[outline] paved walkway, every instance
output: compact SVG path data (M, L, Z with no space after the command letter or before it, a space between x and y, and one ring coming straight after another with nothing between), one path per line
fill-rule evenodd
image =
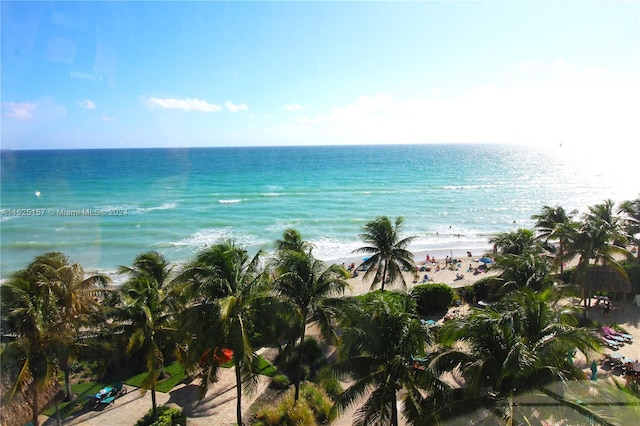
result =
M167 404L179 406L187 417L187 426L224 426L236 424L236 401L235 368L220 368L219 373L219 381L210 389L202 400L198 400L199 394L199 389L196 381L189 384L180 384L167 393L156 392L156 400L158 407ZM62 421L62 425L105 426L132 426L152 407L151 394L148 390L143 397L138 389L127 386L127 394L117 399L115 403L100 410L92 410L84 409ZM258 387L253 395L243 394L242 402L243 406L243 416L247 416L249 407L264 390L270 381L268 377L260 376ZM55 417L41 416L40 421L41 425L50 426L57 424Z

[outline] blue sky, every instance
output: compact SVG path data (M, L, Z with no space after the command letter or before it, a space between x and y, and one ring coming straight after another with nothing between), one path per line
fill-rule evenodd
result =
M518 143L610 146L638 143L640 108L640 1L550 2L491 1L357 2L12 2L2 1L2 149L346 144L409 143Z

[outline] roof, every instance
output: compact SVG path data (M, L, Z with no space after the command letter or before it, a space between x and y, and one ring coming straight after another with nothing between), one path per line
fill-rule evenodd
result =
M609 267L597 266L599 267L590 267L587 271L584 284L584 289L592 291L605 291L615 293L629 293L633 290L631 284L627 276Z

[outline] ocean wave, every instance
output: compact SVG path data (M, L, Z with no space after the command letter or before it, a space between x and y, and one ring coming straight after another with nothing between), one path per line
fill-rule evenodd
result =
M220 204L232 204L239 203L243 200L239 199L222 199L218 200L219 205Z
M136 212L141 213L145 213L150 211L159 210L163 210L172 209L177 207L177 203L171 202L173 203L165 203L159 206L150 207L146 208L138 208L137 207Z
M268 197L277 197L282 195L281 193L269 192L265 193L260 193L261 196Z
M491 184L486 184L484 185L446 185L442 187L442 189L449 190L476 190L480 189L497 188L498 186L499 185Z
M225 240L230 239L234 241L241 246L245 247L258 245L260 242L256 236L249 234L238 234L234 232L232 227L228 226L229 227L207 229L203 229L196 232L185 238L178 241L166 243L169 247L180 248L190 247L201 248L210 246L221 242Z
M267 226L265 229L268 233L273 234L281 234L285 230L289 228L294 228L299 227L303 220L297 219L281 220L277 219L273 224Z

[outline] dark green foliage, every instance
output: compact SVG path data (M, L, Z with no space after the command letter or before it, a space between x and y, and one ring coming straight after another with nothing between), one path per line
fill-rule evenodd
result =
M186 417L179 409L162 406L157 408L158 416L157 420L153 422L153 410L149 410L145 416L136 422L134 426L186 426Z
M450 306L454 298L454 290L446 284L435 283L437 284L424 284L415 286L411 292L412 297L416 300L418 314L426 314L433 311L446 309Z
M280 345L280 342L295 341L298 331L299 315L281 300L279 300L275 299L264 299L254 305L250 313L251 321L247 326L250 339L256 347L267 346L272 347ZM263 318L269 318L269 321L264 321Z
M473 290L477 301L483 300L488 301L494 301L499 299L499 291L502 285L500 279L492 276L488 276L481 279L477 281L473 284Z
M415 401L423 398L417 384L423 385L431 381L427 372L413 367L413 359L424 357L427 346L433 339L428 328L421 325L415 311L415 301L410 295L377 291L358 298L359 312L355 312L341 324L344 331L335 366L336 373L349 375L355 382L339 397L333 410L339 412L356 403L362 404L361 399L368 389L374 389L356 412L355 425L368 425L373 424L398 425L397 396L402 388L406 394L405 400Z
M305 339L302 350L301 375L301 381L308 380L315 380L318 370L324 365L325 361L320 343L314 337L309 337ZM290 346L286 347L278 357L277 363L280 369L294 374L297 365L300 352L299 344L294 347Z
M409 312L416 312L417 307L416 302L411 296L404 293L390 291L378 290L361 295L355 297L357 306L364 306L369 305L372 301L380 299L386 304L397 310Z
M572 277L575 272L575 266L574 268L566 269L561 273L557 277L565 284L570 284L572 281Z
M338 398L344 391L344 390L339 380L338 381L336 378L323 380L320 384L328 395L334 400Z
M636 294L640 294L640 264L635 262L628 262L623 264L623 266L627 274L632 287L632 293Z
M291 383L287 375L282 374L278 374L273 377L270 385L272 388L279 389L285 389L289 387Z

